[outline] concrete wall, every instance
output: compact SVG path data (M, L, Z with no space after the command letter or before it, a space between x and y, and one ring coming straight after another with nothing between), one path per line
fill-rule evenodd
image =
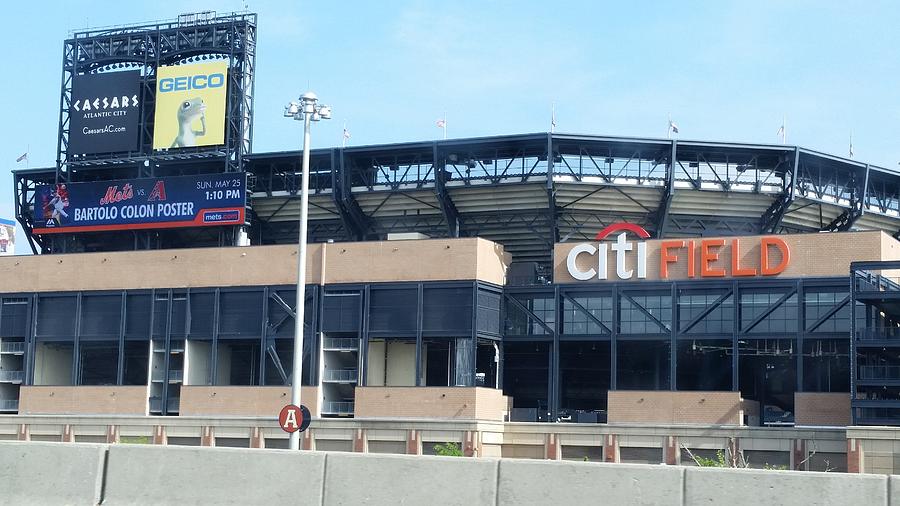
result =
M45 256L0 257L0 279L4 280L4 292L59 291L59 279L66 280L66 285L81 290L101 290L135 288L165 288L296 284L296 246L290 245L214 248L73 254ZM308 251L307 278L309 283L336 283L465 280L478 279L500 285L504 284L506 268L511 258L500 245L478 238L445 239L324 244L311 244ZM196 268L203 265L216 268Z
M888 259L897 256L900 244L881 231L865 231L842 233L778 235L790 248L790 262L784 272L775 277L839 276L844 277L848 275L850 262L856 261ZM604 282L601 280L577 281L569 275L566 265L567 254L578 242L557 243L554 248L554 282L559 283L579 283ZM760 236L741 236L740 241L739 267L760 269ZM647 240L647 280L660 280L660 245L664 240ZM678 262L668 264L668 279L673 280L687 279L687 248L671 249L669 253L678 256ZM726 246L716 250L719 254L719 260L710 263L711 268L731 271L731 238L725 238ZM607 281L617 280L615 254L610 252L607 261ZM578 265L581 269L596 268L596 256L579 255ZM626 254L626 268L635 269L637 255L634 250ZM700 267L700 238L695 238L695 259L698 278ZM777 265L782 258L775 248L770 248L770 264ZM632 236L629 240L633 242L638 240ZM633 280L637 281L635 272Z
M826 393L796 392L795 397L795 421L796 425L815 426L846 426L851 425L850 393Z
M582 462L556 462L438 457L208 448L160 447L145 445L71 445L27 443L0 443L0 482L4 483L3 500L16 504L266 504L446 504L501 505L589 504L595 503L649 505L728 504L736 506L766 504L842 504L900 505L900 477L803 472L691 468Z
M288 386L194 386L185 385L180 389L180 416L242 416L277 417L282 407L290 403L292 389ZM303 404L307 406L312 414L318 413L318 387L302 387L301 394Z
M385 385L390 387L395 386L400 387L411 386L415 386L416 382L415 372L416 370L416 346L413 342L386 340L385 363Z
M34 385L72 385L73 349L70 341L67 346L58 347L56 342L38 342L35 347L34 378Z
M184 385L208 385L210 380L210 362L212 343L208 341L187 340L185 344L184 381Z
M355 394L355 416L362 418L422 418L502 421L507 410L507 399L500 390L476 387L357 387Z
M146 415L148 410L148 386L26 386L20 388L19 414L93 414Z
M608 423L703 424L722 425L739 425L743 424L740 393L728 391L718 392L708 392L634 391L618 390L608 392Z

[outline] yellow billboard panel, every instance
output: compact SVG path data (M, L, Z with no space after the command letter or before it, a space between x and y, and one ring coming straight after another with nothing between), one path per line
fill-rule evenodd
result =
M157 69L157 82L153 145L154 149L166 149L186 147L219 145L224 144L228 65L226 61L170 66L162 66Z

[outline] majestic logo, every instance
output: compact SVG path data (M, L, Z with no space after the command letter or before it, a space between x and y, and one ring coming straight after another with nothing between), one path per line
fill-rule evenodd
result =
M684 261L688 278L703 277L721 277L770 276L779 274L785 270L790 261L790 250L782 239L775 237L761 237L759 241L759 264L752 266L741 265L739 238L730 239L730 249L724 239L676 240L659 241L659 279L669 279L669 267ZM630 242L627 237L629 232L641 239L649 239L651 234L636 224L618 223L604 228L594 237L600 244L584 243L574 246L568 253L566 260L567 271L575 280L607 279L609 249L615 252L616 277L623 279L647 279L648 246L646 241ZM594 261L588 269L579 268L579 258L583 256L593 257ZM627 268L629 252L636 251L637 258L633 268ZM781 257L779 263L773 264L772 250L777 250ZM730 255L730 261L721 266L723 255ZM612 243L602 242L618 231Z

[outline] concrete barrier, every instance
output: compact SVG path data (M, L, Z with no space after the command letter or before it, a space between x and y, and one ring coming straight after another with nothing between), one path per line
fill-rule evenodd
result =
M634 464L575 463L505 459L500 461L499 470L498 505L599 504L660 505L682 505L682 491L683 468Z
M782 504L823 505L847 505L852 504L887 505L888 477L875 475L852 475L836 473L778 471L738 469L685 468L685 491L684 504L726 504L730 506Z
M460 504L473 505L494 505L497 492L497 475L498 461L494 459L480 459L422 456L381 455L372 460L372 455L329 453L326 461L324 505L387 504L430 505Z
M315 452L296 452L276 450L250 450L226 448L207 448L142 445L110 445L103 505L130 504L321 504L326 454Z
M106 445L46 443L0 443L0 504L27 505L65 504L82 505L97 505L101 498L106 450Z
M900 506L900 476L780 471L718 469L580 462L534 461L340 453L134 445L103 445L56 443L0 442L0 504L307 504L311 505L376 504L442 505L447 504L493 505L592 504L596 503L672 505L725 504L732 506L764 504L833 505L855 504Z

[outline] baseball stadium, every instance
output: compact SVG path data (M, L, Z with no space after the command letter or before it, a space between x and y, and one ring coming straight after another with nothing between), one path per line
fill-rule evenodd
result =
M304 296L303 397L315 419L470 419L561 424L685 424L767 427L900 425L900 172L798 146L543 132L310 150L308 252ZM0 258L0 411L17 415L274 416L290 391L296 309L303 153L299 151L253 152L256 15L185 15L174 22L78 32L64 42L57 166L14 171L16 219L25 232L17 247L35 255Z

